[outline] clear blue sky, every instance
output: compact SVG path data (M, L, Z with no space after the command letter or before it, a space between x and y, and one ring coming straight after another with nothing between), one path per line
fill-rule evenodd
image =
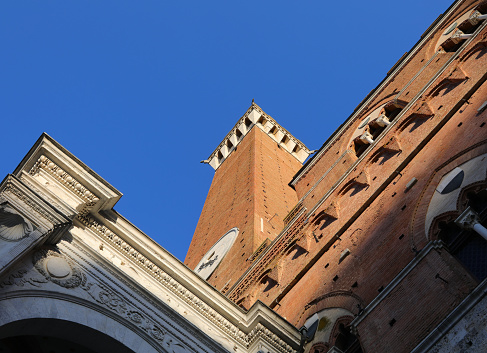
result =
M180 259L184 258L214 173L212 168L198 162L207 158L250 105L252 98L270 115L311 149L317 149L353 111L356 106L384 77L395 62L419 40L421 34L452 2L443 0L373 1L158 1L38 1L21 0L0 2L0 108L3 153L0 173L2 177L13 170L43 131L49 134L125 195L114 208Z

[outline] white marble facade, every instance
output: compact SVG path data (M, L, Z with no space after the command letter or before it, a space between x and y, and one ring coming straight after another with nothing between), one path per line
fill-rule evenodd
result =
M11 335L36 334L69 340L93 350L139 352L254 352L287 353L299 351L300 335L298 330L258 301L247 313L238 307L112 209L121 194L51 138L44 133L14 172L4 180L0 187L0 340Z

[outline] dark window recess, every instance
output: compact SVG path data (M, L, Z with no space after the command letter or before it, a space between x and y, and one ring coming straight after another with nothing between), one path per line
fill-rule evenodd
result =
M385 118L389 123L395 120L405 105L397 102L388 102L384 107L381 112L380 117ZM375 119L368 123L364 131L370 133L372 140L374 140L381 135L388 125L383 125L385 124L379 122L380 119ZM357 157L360 157L368 148L371 145L362 141L357 137L353 142L354 151Z
M354 141L354 151L357 157L360 157L363 152L367 149L369 145L367 144L365 144L361 141L357 139L355 140Z
M453 221L447 222L443 221L438 224L439 231L438 238L445 242L451 254L455 256L463 266L467 269L480 281L487 278L487 242L479 235L474 231L462 229L456 225ZM483 223L487 217L487 190L483 190L477 193L473 192L468 192L466 196L468 204L480 215Z
M340 324L338 329L338 333L335 342L335 347L346 353L363 353L358 338L351 332L350 327Z
M399 236L399 240L402 240L404 238L404 234L402 234Z
M395 322L396 324L396 321L393 317L393 319L389 321L389 324L391 327L394 326Z
M338 279L339 278L337 274L333 279L334 282L335 280L335 283Z

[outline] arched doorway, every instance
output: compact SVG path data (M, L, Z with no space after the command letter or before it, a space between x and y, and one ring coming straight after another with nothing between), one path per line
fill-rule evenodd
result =
M134 324L117 315L98 306L76 297L50 293L43 291L20 291L0 298L0 353L102 353L106 352L129 353L165 353L172 350L165 350L160 342L157 342Z
M106 352L129 353L135 352L113 338L92 328L68 321L56 319L40 319L29 319L16 321L0 327L0 353L101 353Z

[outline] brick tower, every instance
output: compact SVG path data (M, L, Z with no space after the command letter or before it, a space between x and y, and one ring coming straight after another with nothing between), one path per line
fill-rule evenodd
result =
M399 60L376 89L372 90L340 127L306 163L301 166L309 151L253 104L210 158L209 163L217 170L187 258L187 263L236 304L248 310L260 300L302 332L300 353L435 352L485 352L487 345L487 178L487 31L487 1L458 0L426 30L415 46Z
M186 258L185 263L218 289L224 291L230 287L246 270L254 257L267 246L284 228L284 219L294 207L298 200L295 190L290 187L288 183L310 153L306 146L294 137L271 117L264 113L260 107L253 102L251 106L210 156L207 161L216 171L189 249Z

